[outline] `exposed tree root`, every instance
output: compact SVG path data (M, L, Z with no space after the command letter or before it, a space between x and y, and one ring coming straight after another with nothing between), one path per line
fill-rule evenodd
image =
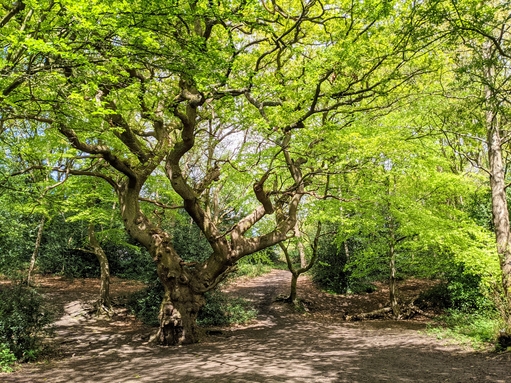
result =
M96 302L94 305L94 312L96 316L105 316L109 318L113 317L114 312L113 308L110 306L105 305L100 303L101 302Z
M291 304L293 305L295 309L299 311L310 312L309 306L310 302L299 299L292 299L291 296L287 296L282 294L275 298L274 302L282 302L286 303Z

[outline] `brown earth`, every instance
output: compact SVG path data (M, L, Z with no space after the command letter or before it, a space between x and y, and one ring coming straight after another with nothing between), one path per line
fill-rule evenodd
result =
M141 324L124 310L118 309L111 320L98 319L88 313L100 282L92 279L69 281L58 278L39 278L37 282L60 319L56 322L55 355L47 361L23 365L16 373L0 375L0 382L36 383L41 382L94 382L98 383L125 382L219 382L333 382L511 382L511 353L476 352L458 345L447 344L423 333L427 320L344 322L343 316L376 309L386 303L385 290L358 296L334 296L318 291L307 278L300 278L298 294L305 300L309 312L298 313L284 303L275 302L275 298L287 291L290 278L290 272L275 270L268 274L254 279L239 281L228 286L227 292L253 301L259 310L258 319L248 325L225 328L213 332L200 343L181 347L167 348L152 345L146 341L155 330ZM130 292L141 288L140 284L115 279L112 288L112 295L119 301ZM412 281L403 285L403 295L412 297L425 282Z

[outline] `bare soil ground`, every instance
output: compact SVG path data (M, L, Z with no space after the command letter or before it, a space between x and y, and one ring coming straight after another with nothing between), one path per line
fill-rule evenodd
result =
M164 348L147 343L148 336L155 330L138 322L124 310L119 309L111 320L94 318L87 313L97 292L99 281L93 279L69 281L58 278L41 278L37 280L59 318L56 323L55 356L45 361L23 365L16 373L0 375L0 382L38 383L43 382L93 382L97 383L128 382L209 382L213 383L242 382L451 382L511 382L511 353L476 352L453 344L447 344L423 333L427 323L423 320L344 322L344 315L374 310L386 303L385 291L357 296L334 296L318 291L307 278L300 278L298 293L306 302L309 312L298 313L286 304L273 301L277 296L287 292L290 276L287 271L275 270L269 274L253 279L240 281L226 287L227 292L253 301L260 313L257 320L247 325L220 329L207 336L198 344L172 348ZM140 284L114 279L112 294L118 300L130 292L141 288ZM403 295L415 295L423 282L413 281L403 286Z

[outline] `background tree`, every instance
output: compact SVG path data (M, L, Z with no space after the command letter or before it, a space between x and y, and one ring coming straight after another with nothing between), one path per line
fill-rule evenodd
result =
M440 28L450 33L451 38L444 49L450 51L449 62L442 76L442 94L449 102L443 112L433 114L438 117L435 125L445 136L452 149L465 164L464 171L485 172L489 177L492 211L492 227L495 232L504 302L500 305L503 318L509 331L510 326L511 288L511 262L509 212L507 204L507 187L509 183L508 168L508 142L509 106L508 97L510 28L508 6L504 1L492 1L483 3L469 0L455 3L449 2L439 2L434 11L445 21L440 24Z

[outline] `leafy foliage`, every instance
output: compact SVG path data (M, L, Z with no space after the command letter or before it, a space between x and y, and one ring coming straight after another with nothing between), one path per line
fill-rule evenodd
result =
M348 291L349 274L346 270L347 257L344 246L339 247L331 238L327 239L323 238L321 241L320 250L320 260L312 269L312 280L324 289L335 293L344 294Z
M158 317L160 308L164 293L163 285L157 280L153 280L146 288L131 295L126 305L131 312L140 320L144 323L153 326L157 326L159 322Z
M448 338L454 339L463 344L468 344L475 348L483 348L494 342L502 325L502 320L497 315L493 315L474 313L467 313L454 310L437 319L439 325L431 325L427 332L434 335L439 339Z
M243 258L239 262L238 260L237 268L235 272L235 276L240 277L244 276L249 277L254 277L270 272L278 261L278 255L274 248L268 248Z
M249 321L255 319L257 312L250 304L249 302L241 298L231 298L220 292L221 291L214 290L206 295L206 304L200 311L197 320L198 324L202 326L225 326L233 324L241 324Z
M431 308L441 310L450 310L450 312L469 313L495 313L495 308L494 303L489 295L485 291L481 276L466 271L462 265L453 268L445 274L446 279L428 290L423 292L417 299L416 304L425 309Z
M4 343L0 343L0 372L12 372L12 364L16 361L16 357L15 356L11 351L8 345Z
M21 283L14 286L2 286L0 293L0 344L5 344L18 360L24 361L29 360L34 360L42 350L41 343L43 336L50 334L52 329L49 326L53 319L51 313L44 308L41 296L34 289L23 286Z

